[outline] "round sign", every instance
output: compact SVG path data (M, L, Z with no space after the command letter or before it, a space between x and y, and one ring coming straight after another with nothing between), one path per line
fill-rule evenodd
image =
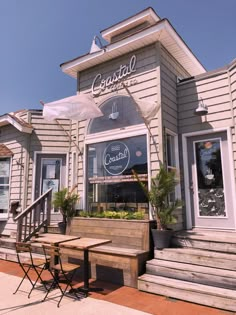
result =
M129 163L130 159L130 153L128 148L126 144L122 142L118 141L113 141L115 142L110 143L105 149L103 156L103 164L105 169L109 174L114 175L120 175L127 167Z

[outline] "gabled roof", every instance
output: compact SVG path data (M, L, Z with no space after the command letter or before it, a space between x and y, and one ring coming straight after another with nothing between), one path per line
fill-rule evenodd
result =
M109 40L113 40L108 45L95 52L86 54L64 63L61 66L62 71L71 76L77 79L77 73L84 70L112 59L140 48L159 41L169 52L186 70L191 76L194 76L206 72L205 68L202 65L173 27L167 19L160 19L156 14L156 21L153 16L154 11L149 8L140 13L103 31L102 30L102 35ZM121 35L119 27L124 30L128 30L128 25L133 26L138 16L141 20L141 17L145 16L145 20L149 20L152 21L148 23L142 28L132 32L123 32L128 35L120 37L115 35ZM118 38L115 42L112 38ZM150 15L153 17L150 19Z
M6 145L2 144L0 144L0 157L8 157L13 155L13 152L9 149L8 149Z
M32 133L33 129L32 125L28 123L19 116L22 113L26 111L16 111L18 112L13 112L5 114L1 116L0 117L0 127L11 124L13 126L21 132L28 133Z

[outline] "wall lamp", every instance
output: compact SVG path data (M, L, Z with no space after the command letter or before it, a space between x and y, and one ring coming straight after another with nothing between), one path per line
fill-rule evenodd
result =
M203 103L202 97L199 101L198 106L195 110L195 115L200 116L206 115L208 112L208 110L207 106Z

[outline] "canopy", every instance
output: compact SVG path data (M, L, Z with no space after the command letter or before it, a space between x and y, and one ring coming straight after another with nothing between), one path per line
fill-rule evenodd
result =
M43 112L43 116L45 119L50 121L56 119L70 119L79 121L93 118L103 116L103 114L94 101L92 95L88 94L79 94L74 96L69 97L52 102L44 104Z

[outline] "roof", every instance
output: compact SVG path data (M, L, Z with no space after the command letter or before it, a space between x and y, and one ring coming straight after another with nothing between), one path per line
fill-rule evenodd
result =
M0 157L8 157L13 155L13 152L9 149L4 144L0 144Z
M33 129L32 125L28 123L19 116L26 112L25 110L20 110L20 111L8 113L1 116L0 117L0 127L11 124L13 126L21 132L28 133L32 133Z
M121 54L125 54L159 41L169 52L186 70L191 76L194 76L206 72L206 70L167 19L161 19L155 14L157 19L154 19L154 11L149 8L140 13L117 24L103 31L102 32L102 36L110 40L115 36L121 34L121 30L125 31L129 29L128 26L133 27L137 21L142 19L145 15L145 21L149 18L150 22L141 29L137 29L136 32L128 33L126 37L122 37L116 41L113 41L101 49L95 52L86 54L61 64L61 68L63 72L74 78L77 78L77 73L120 56Z

